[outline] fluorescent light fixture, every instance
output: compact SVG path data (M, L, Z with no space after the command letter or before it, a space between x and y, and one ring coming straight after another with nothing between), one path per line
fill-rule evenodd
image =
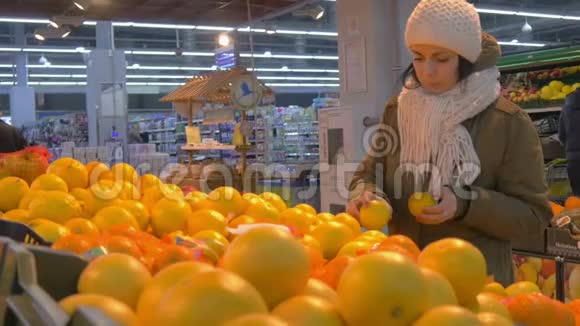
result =
M45 68L64 69L86 69L86 65L52 65L49 67L48 67L44 65L29 65L26 67L31 68Z
M274 30L267 30L266 33L272 35L272 34L276 34L276 31Z
M324 32L310 31L309 30L308 35L319 36L328 36L337 37L338 35L338 33L336 32Z
M558 19L562 19L563 17L562 15L544 14L540 13L524 12L517 12L516 15L519 16L530 17L547 18Z
M77 27L83 24L84 17L80 16L76 16L60 15L54 17L49 20L49 24L54 28L59 28L66 25Z
M146 86L147 84L147 82L127 82L126 85L129 86Z
M520 42L517 40L512 40L511 42L499 41L498 40L498 44L507 46L511 46L530 47L545 47L546 45L547 44L539 43L534 43Z
M25 49L21 49L25 52L32 52L51 53L75 53L80 52L75 49L60 49L42 48L23 48Z
M339 78L335 77L306 77L302 76L298 77L288 76L259 76L256 78L263 80L286 80L291 81L289 80L300 81L339 81Z
M201 25L203 26L196 26L196 29L200 30L219 31L229 32L234 30L234 28L233 27L215 26L205 26Z
M43 41L49 38L66 38L69 34L70 36L71 31L70 27L66 26L62 26L58 28L49 27L37 29L35 30L34 35L35 38L41 41Z
M89 53L90 51L91 50L87 50L83 47L78 47L74 50L77 52L82 53Z
M243 28L238 28L237 31L242 32L249 32L251 31L257 33L265 33L268 31L265 29L260 29L254 28L250 29L250 27L247 27Z
M75 86L86 85L86 82L55 82L47 81L43 82L33 81L35 82L30 82L27 84L32 85L38 85L43 86L41 85L50 86Z
M294 72L313 73L338 73L339 71L340 70L336 70L318 69L293 69L290 71Z
M49 19L36 19L20 18L0 17L0 22L15 23L22 23L41 24L45 24L49 23Z
M15 85L15 82L10 82L2 81L1 83L0 81L0 85Z
M126 78L131 79L190 79L194 76L180 75L131 75L127 75Z
M186 83L176 82L129 82L125 84L128 86L180 86L185 84Z
M215 54L211 52L183 52L183 55L188 56L202 56L211 57L215 56Z
M85 11L89 8L90 4L90 0L74 0L73 3L77 8L83 11Z
M148 51L140 50L136 50L134 51L125 51L126 54L145 55L175 55L175 52L173 51Z
M18 48L2 47L4 48L0 48L0 52L19 52L23 49L22 48Z
M0 68L14 68L14 65L10 64L0 64Z
M280 34L284 34L301 35L307 35L308 31L289 30L276 30L276 33Z
M97 24L97 22L95 21L87 21L83 22L83 25L92 26L96 26ZM113 24L115 26L116 26L114 22Z
M272 56L272 52L270 51L265 51L264 54L264 56L268 57Z
M266 83L266 86L275 87L338 87L341 85L339 84L327 84L307 83Z
M140 68L140 64L139 63L135 63L133 64L127 68L131 69L138 69Z
M0 74L0 77L7 78L11 78L16 76L13 74Z
M151 28L170 29L194 29L197 27L193 25L188 25L166 24L144 23L127 23L129 24L120 25L126 27L147 28Z
M516 11L500 10L490 9L480 8L476 8L476 11L480 13L496 14L501 15L516 15L517 13Z
M519 11L505 10L501 10L485 8L475 8L480 13L490 14L505 15L514 15L526 17L548 18L551 19L575 20L580 20L580 16L566 16L555 14L548 14L535 12Z
M88 76L85 74L30 74L29 77L34 78L81 78L85 78Z

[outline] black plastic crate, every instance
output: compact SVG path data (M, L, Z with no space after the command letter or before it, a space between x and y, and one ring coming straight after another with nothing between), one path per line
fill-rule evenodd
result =
M6 237L0 237L0 295L3 299L0 303L0 325L63 326L69 325L74 326L115 325L111 320L96 310L87 308L79 309L71 319L59 306L57 302L61 299L77 292L76 286L80 274L88 263L82 257L44 247L20 244Z
M25 224L0 219L0 237L7 237L15 241L22 243L45 246L49 246L52 244L45 240Z

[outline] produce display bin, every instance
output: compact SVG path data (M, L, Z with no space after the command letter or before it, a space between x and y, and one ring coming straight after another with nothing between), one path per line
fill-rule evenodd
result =
M30 244L44 246L50 246L52 243L46 241L29 227L24 224L19 223L6 220L0 219L0 237L7 237L17 242Z
M60 326L70 325L74 326L89 325L115 325L105 316L93 309L79 309L71 319L58 305L57 301L69 295L76 293L76 284L81 271L87 263L82 257L37 246L22 245L6 237L0 237L0 295L5 299L0 302L0 326L9 325Z

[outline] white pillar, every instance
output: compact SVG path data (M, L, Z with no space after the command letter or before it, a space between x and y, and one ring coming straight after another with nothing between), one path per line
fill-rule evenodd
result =
M27 66L28 62L28 55L25 53L19 53L15 55L16 75L16 85L10 89L10 112L13 125L17 126L36 121L36 111L35 92L34 88L28 86L28 70ZM15 45L24 47L26 44L25 28L23 24L15 24L14 29Z
M400 76L402 72L410 62L408 53L404 46L404 30L407 19L418 0L337 0L337 27L339 34L338 44L341 85L341 106L353 109L352 132L354 143L354 153L346 153L348 157L357 161L361 159L365 153L364 146L357 146L363 143L363 135L365 128L362 121L367 117L374 118L381 118L384 109L384 105L388 98L399 93L401 87Z
M113 133L118 133L118 139L122 140L126 148L128 118L127 111L126 66L126 60L124 51L114 49L113 30L112 23L98 21L96 30L97 48L87 55L87 76L86 101L89 124L89 146L103 146L107 141L112 139Z

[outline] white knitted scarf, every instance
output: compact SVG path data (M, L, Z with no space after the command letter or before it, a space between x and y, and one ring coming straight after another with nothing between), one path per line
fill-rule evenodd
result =
M398 124L401 149L400 164L411 164L416 167L425 164L430 164L429 169L431 176L428 191L438 198L444 185L470 185L478 176L480 172L480 162L469 133L462 123L483 111L498 98L500 94L499 71L496 66L482 71L474 73L450 90L442 94L428 94L422 87L411 89L404 88L398 98Z

